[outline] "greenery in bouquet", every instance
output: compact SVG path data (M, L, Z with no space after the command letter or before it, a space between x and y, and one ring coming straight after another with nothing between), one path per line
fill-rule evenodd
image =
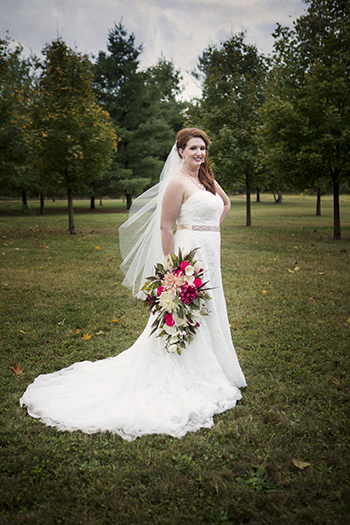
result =
M172 254L167 256L155 266L155 276L148 277L142 289L147 296L144 303L155 317L152 327L151 334L158 330L159 332L157 336L165 338L165 349L171 353L177 352L181 356L181 349L185 348L187 343L192 341L203 317L209 313L204 303L211 298L208 292L208 281L204 282L205 271L202 267L200 261L195 259L195 254L199 248L195 248L184 256L179 248L178 255Z

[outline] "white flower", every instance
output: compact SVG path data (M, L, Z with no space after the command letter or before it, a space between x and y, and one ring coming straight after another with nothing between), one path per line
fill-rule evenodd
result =
M177 327L184 325L186 323L186 319L185 318L181 318L175 313L174 312L173 317L175 321L176 326L179 326Z
M188 265L185 270L186 277L187 276L192 276L194 273L194 267L190 265Z
M201 262L200 261L196 261L194 265L194 271L197 273L202 269L201 264Z
M175 325L174 326L170 326L164 325L164 330L167 334L172 336L176 334L177 333L177 329Z
M192 285L194 281L194 276L192 275L188 275L187 277L187 274L184 278L184 279L188 284Z
M171 343L169 344L172 344L177 343L178 339L178 338L177 334L173 335L172 335L169 342Z
M175 312L177 307L177 306L174 302L174 300L175 296L167 291L163 291L159 299L159 304L166 312L171 313Z
M168 351L169 353L173 353L177 352L177 345L175 344L173 344L168 347Z

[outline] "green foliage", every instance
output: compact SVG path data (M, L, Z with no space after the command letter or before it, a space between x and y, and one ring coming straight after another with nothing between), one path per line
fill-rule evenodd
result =
M104 108L110 113L120 141L110 172L105 174L106 185L114 195L126 194L128 208L130 207L132 195L141 193L144 189L157 182L164 161L173 144L175 134L181 126L182 122L181 110L183 105L175 100L180 91L180 74L174 67L172 63L162 59L158 64L143 71L138 70L139 58L143 46L135 47L135 35L128 35L121 22L109 31L107 48L109 53L100 52L94 66L94 88Z
M256 181L254 170L256 160L257 148L254 134L258 121L258 111L263 101L263 89L266 73L266 62L263 56L259 55L255 46L249 45L244 42L244 34L240 33L217 46L210 45L199 60L197 78L202 79L203 87L202 99L189 109L189 124L194 124L206 130L209 134L213 142L210 151L210 156L219 181L226 190L232 190L234 184L238 181L246 186L247 198L247 225L251 225L250 210L250 188Z
M27 165L28 146L26 141L30 122L28 108L30 88L32 83L29 60L21 59L22 47L18 45L13 49L11 45L11 41L9 37L0 40L0 158L0 189L4 192L14 189L29 189L33 187L35 182L28 172Z
M348 2L329 0L307 0L308 11L297 20L292 30L278 25L275 34L275 51L265 103L260 114L263 122L258 131L260 171L265 175L265 183L282 188L287 185L300 189L310 188L316 185L322 185L327 178L332 180L334 197L334 238L340 238L339 198L339 186L342 179L350 177L350 163L348 153L350 149L350 88L348 75L350 64L349 52L350 40L350 6Z

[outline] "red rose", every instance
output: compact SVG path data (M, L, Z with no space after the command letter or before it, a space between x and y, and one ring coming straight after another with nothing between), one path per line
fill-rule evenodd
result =
M196 288L200 288L202 285L203 284L201 279L199 278L195 278L193 283Z
M171 314L167 313L165 315L165 321L167 326L171 326L170 327L175 325L175 321Z
M188 261L183 261L180 265L180 269L184 271L189 264Z
M157 293L159 297L162 293L163 293L164 289L165 288L161 286L157 288Z

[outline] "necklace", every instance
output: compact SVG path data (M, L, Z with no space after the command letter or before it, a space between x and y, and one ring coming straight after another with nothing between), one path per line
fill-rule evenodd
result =
M202 190L206 191L206 190L205 186L200 183L197 182L194 178L181 168L180 169L186 176L190 178L195 185Z

